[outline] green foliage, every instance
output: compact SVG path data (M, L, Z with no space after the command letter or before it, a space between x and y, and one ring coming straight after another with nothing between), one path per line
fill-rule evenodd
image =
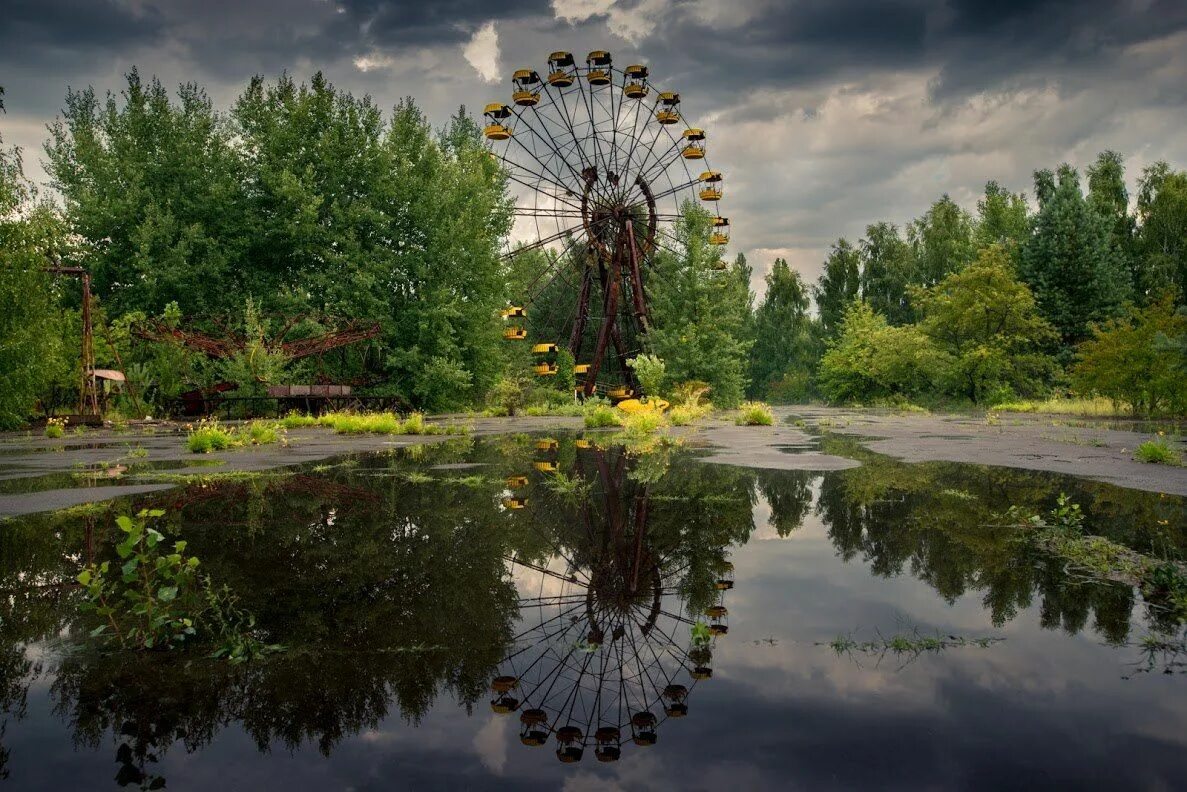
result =
M972 218L945 193L921 218L914 221L908 228L908 237L915 259L913 283L923 286L930 286L939 282L952 273L959 271L971 261L975 254Z
M188 433L186 444L188 450L193 453L208 453L229 448L236 444L234 433L221 427L215 419L201 421L193 430Z
M823 272L813 290L813 294L823 332L829 337L834 337L839 333L843 318L849 306L860 294L861 261L859 252L843 237L834 244L824 264Z
M708 212L689 202L683 207L682 218L677 224L674 252L660 250L646 284L651 301L650 326L646 339L647 352L664 360L669 381L703 380L712 388L714 400L725 407L740 402L746 383L747 354L751 343L746 339L750 293L741 276L738 262L723 271L716 269L720 262L718 249L708 244L711 225Z
M63 418L48 418L45 429L45 436L50 439L59 439L64 437L67 420Z
M280 425L286 429L303 428L318 425L319 422L317 417L302 414L295 412L291 412L280 420Z
M912 315L906 292L915 275L915 264L911 248L901 236L897 227L891 223L881 222L867 226L865 237L860 241L861 261L861 294L874 310L886 317L892 325L900 325L910 322Z
M489 402L500 409L504 415L514 416L526 401L524 377L511 374L504 376L497 380L488 395Z
M1089 336L1091 323L1103 321L1118 313L1129 292L1129 276L1112 243L1112 222L1083 197L1077 172L1067 165L1060 167L1057 183L1034 220L1034 232L1021 249L1019 273L1034 293L1040 312L1057 329L1064 345L1074 345Z
M792 270L785 259L777 258L766 278L766 290L763 300L755 312L752 330L754 341L750 357L750 392L755 395L787 401L804 401L809 395L812 387L813 371L819 359L820 349L814 324L808 313L810 301L807 289L798 272Z
M176 647L197 634L190 601L196 591L198 559L184 554L186 541L173 542L172 552L162 552L165 535L148 525L149 520L163 516L164 510L145 510L135 517L119 516L116 523L125 536L114 548L121 563L117 573L113 573L111 562L92 563L77 576L87 595L87 607L102 620L92 632L92 636L106 635L124 649L168 649Z
M1133 457L1138 461L1146 463L1172 465L1182 465L1181 454L1163 437L1158 437L1143 442L1136 447Z
M769 406L760 402L745 402L740 406L738 415L735 420L736 425L753 426L771 426L774 422L774 417Z
M982 250L974 263L947 277L930 289L915 289L911 296L922 318L918 327L942 354L941 386L946 392L980 403L995 395L1005 393L1031 394L1040 391L1053 372L1052 362L1041 350L1055 338L1052 328L1037 312L1034 298L1027 287L1016 279L1003 248L995 245Z
M1078 346L1076 362L1072 370L1072 380L1079 391L1103 396L1118 404L1129 404L1135 412L1147 414L1187 412L1187 373L1174 352L1159 348L1159 339L1187 334L1187 315L1175 311L1171 293L1164 293L1142 308L1129 305L1125 316L1092 327L1092 337Z
M586 403L584 414L584 427L589 428L601 428L622 426L623 414L605 401L590 401Z
M627 361L627 365L632 369L642 390L644 400L650 397L660 397L661 387L666 375L666 365L663 360L654 355L642 354Z
M996 244L1006 252L1012 262L1016 261L1019 247L1027 237L1030 225L1025 197L1020 193L1013 193L1003 188L995 181L990 180L986 185L983 197L977 201L978 215L974 236L975 247L978 251Z
M667 421L663 413L653 410L645 410L626 414L619 420L623 429L623 433L629 437L639 437L652 434L667 425Z
M120 516L115 520L123 538L114 546L119 570L109 561L88 564L77 577L86 597L82 610L94 614L97 623L89 635L128 650L171 650L201 642L213 648L212 655L239 664L282 648L262 643L255 635L255 618L238 606L238 599L227 587L215 588L209 578L198 577L199 559L186 553L187 541L174 541L170 552L165 536L149 523L165 514L164 510L143 510L134 517Z
M404 420L392 412L366 413L331 412L318 417L318 425L332 427L338 434L392 434L433 435L458 433L460 430L427 422L423 413L413 412Z
M832 402L865 402L898 394L908 396L932 389L941 372L942 356L927 337L916 326L892 327L866 303L858 301L852 304L842 320L839 337L830 344L823 357L818 376L818 385L823 395Z
M1135 243L1134 272L1135 289L1139 301L1156 297L1169 288L1174 288L1181 299L1187 298L1187 171L1173 171L1166 162L1159 162L1145 169L1140 183L1137 204L1137 218L1140 224Z
M35 187L24 178L19 150L5 150L0 139L0 369L3 373L3 385L0 389L0 430L21 426L32 413L37 399L58 374L78 371L71 365L58 303L55 284L44 270L49 256L61 254L65 235L62 221L50 203L38 202Z

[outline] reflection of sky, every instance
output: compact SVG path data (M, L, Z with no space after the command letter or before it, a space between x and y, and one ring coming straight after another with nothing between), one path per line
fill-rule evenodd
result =
M1153 674L1122 680L1137 651L1105 647L1090 629L1077 636L1040 629L1037 604L1000 629L993 627L976 591L947 604L931 588L906 574L890 579L872 577L862 561L841 562L819 518L811 512L800 529L781 541L768 523L769 507L761 499L756 507L756 534L749 544L733 551L737 585L728 595L730 634L716 643L713 680L698 685L689 699L689 717L663 722L655 748L626 747L617 765L598 765L589 750L581 766L561 766L549 747L530 749L518 743L516 716L496 716L481 701L470 716L452 700L441 700L416 728L394 716L379 727L347 738L325 759L312 746L292 754L279 745L264 755L235 724L194 755L174 744L160 766L170 789L290 789L490 788L600 790L892 787L1013 787L1044 782L1055 787L1182 787L1187 781L1187 702L1182 677ZM106 742L96 750L72 746L67 723L53 713L46 684L30 692L29 715L7 728L12 788L59 789L104 785L115 775L115 743ZM838 657L819 643L850 632L858 640L913 630L1006 638L990 648L958 648L905 663L893 657Z

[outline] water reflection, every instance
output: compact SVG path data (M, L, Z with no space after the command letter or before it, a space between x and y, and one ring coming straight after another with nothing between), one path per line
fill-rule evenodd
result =
M753 667L754 678L769 678L768 656L743 649L773 633L771 646L802 646L796 660L818 676L836 660L814 644L862 626L830 580L795 578L752 535L791 540L818 525L838 563L827 575L864 578L866 591L898 609L902 594L878 583L909 579L949 608L975 595L988 625L1004 627L1031 613L1051 636L1086 634L1091 640L1059 647L1076 665L1101 641L1121 648L1117 670L1148 655L1181 670L1177 625L1160 622L1130 586L1089 582L1019 544L997 517L1013 504L1048 510L1061 490L1085 507L1091 530L1148 553L1178 554L1184 546L1184 502L1095 483L972 466L899 464L849 446L837 450L863 457L863 467L831 473L753 471L703 464L681 450L634 455L574 438L507 437L476 444L470 440L255 477L207 479L136 501L168 509L168 532L184 538L213 579L232 588L271 641L289 649L263 662L232 666L200 656L109 652L85 640L73 578L89 558L112 558L110 510L130 511L127 502L28 518L0 527L0 774L29 787L98 785L106 778L141 788L176 787L220 762L216 736L229 731L248 739L265 762L274 750L358 758L357 739L419 725L457 705L468 722L495 717L517 749L509 764L536 768L539 745L563 760L623 761L646 755L694 756L711 743L737 761L763 763L742 744L714 737L723 722L745 729L751 715L767 713L766 733L778 736L792 714L771 685L744 711L735 669ZM57 776L36 757L64 743L78 756L101 756L81 775ZM1011 639L983 653L1025 659L1025 650ZM731 566L745 549L750 578ZM1150 634L1165 642L1131 646Z

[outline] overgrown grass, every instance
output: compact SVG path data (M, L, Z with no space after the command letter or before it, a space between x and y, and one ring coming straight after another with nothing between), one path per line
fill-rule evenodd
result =
M412 413L404 420L393 412L370 413L360 413L336 412L322 415L317 420L318 425L330 427L339 434L435 435L461 433L464 429L443 426L426 421L423 413Z
M626 434L638 436L652 434L667 425L666 417L660 412L648 410L625 415L621 420L621 425Z
M188 434L186 442L187 449L193 453L208 453L246 445L263 445L281 442L283 430L282 424L269 421L253 421L236 428L227 428L219 424L217 420L212 419L199 422Z
M65 428L67 420L64 418L49 418L46 423L45 432L46 437L50 439L59 439L63 437L65 433Z
M1145 463L1171 465L1177 466L1182 464L1182 458L1178 451L1163 437L1159 437L1146 441L1137 446L1134 453L1134 459Z
M990 412L1011 412L1105 417L1128 416L1131 412L1128 407L1101 397L1091 399L1077 398L1051 398L1044 400L1022 400L1002 403L992 407Z
M584 424L586 428L618 427L623 425L624 415L608 403L604 402L593 402L586 405L584 412Z
M687 404L672 407L667 414L669 422L674 426L686 426L704 418L712 412L713 408L711 404L705 403Z
M236 444L233 432L223 428L215 420L201 422L188 434L186 444L188 450L193 453L208 453L229 448Z
M771 426L774 422L774 417L770 407L762 402L744 402L740 407L735 421L736 425L755 426Z
M544 416L565 417L582 417L585 413L585 409L583 405L575 403L567 403L565 404L539 404L526 407L523 411L526 416L540 417Z
M280 420L280 425L287 429L301 428L319 425L319 419L316 417L295 412L291 412Z

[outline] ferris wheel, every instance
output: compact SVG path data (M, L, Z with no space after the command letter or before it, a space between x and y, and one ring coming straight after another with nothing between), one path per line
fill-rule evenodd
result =
M665 250L675 254L681 244L675 228L689 202L700 205L711 215L710 245L723 246L729 243L730 223L719 209L723 194L723 174L709 167L705 131L684 121L679 93L653 88L647 65L614 66L611 52L590 51L582 67L570 52L552 52L542 73L526 67L513 73L511 102L486 105L484 135L506 171L515 200L513 233L503 257L510 263L519 257L534 256L535 267L524 294L504 311L504 339L531 344L534 372L542 378L558 374L557 354L564 348L572 355L579 397L602 394L616 401L634 396L639 387L626 361L639 352L649 321L648 282L654 259ZM714 269L726 268L717 256Z
M683 577L688 567L679 561L674 547L657 542L648 529L650 502L648 487L631 481L626 475L626 454L615 454L581 441L579 450L590 473L583 477L580 466L573 472L594 484L580 514L559 537L547 528L552 519L531 520L551 551L546 561L509 555L506 566L517 589L521 624L491 683L491 711L504 716L518 714L520 742L529 747L541 747L555 739L555 755L564 763L580 762L589 746L599 762L617 761L625 745L654 746L662 722L689 714L688 698L697 684L712 677L712 654L718 639L728 633L728 613L723 597L734 586L731 563L719 561L710 603L692 609ZM556 440L538 440L536 470L555 471ZM531 512L530 500L521 494L506 508ZM531 485L526 475L508 478L508 487L520 490Z

